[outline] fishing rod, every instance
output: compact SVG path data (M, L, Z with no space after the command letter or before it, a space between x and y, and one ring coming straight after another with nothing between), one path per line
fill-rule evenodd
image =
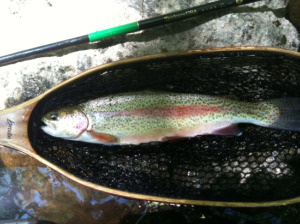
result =
M76 45L98 41L107 38L119 35L138 31L158 26L177 21L196 16L206 13L211 12L218 10L245 4L256 2L262 0L221 0L215 2L209 3L199 6L197 6L182 10L167 14L130 23L91 33L81 36L57 42L41 46L10 54L0 57L0 66L6 65L12 63L22 61L27 59L30 57L39 55L48 52Z

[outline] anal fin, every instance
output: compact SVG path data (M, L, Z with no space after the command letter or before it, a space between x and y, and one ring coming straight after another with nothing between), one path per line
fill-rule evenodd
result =
M166 136L168 137L164 137L163 136L162 141L170 141L185 138L182 136Z
M242 133L240 129L238 128L237 124L233 124L231 125L221 129L218 129L211 133L213 135L222 135L226 136L224 135L233 136L238 136L242 135Z

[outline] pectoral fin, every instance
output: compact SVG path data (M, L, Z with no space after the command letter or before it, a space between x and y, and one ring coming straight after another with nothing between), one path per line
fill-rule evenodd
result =
M233 124L231 125L221 129L216 130L210 134L217 135L224 135L235 136L239 136L243 133L241 131L236 124Z
M105 143L116 143L118 142L118 138L112 135L103 133L99 133L90 131L91 132L88 132L92 137L94 140Z

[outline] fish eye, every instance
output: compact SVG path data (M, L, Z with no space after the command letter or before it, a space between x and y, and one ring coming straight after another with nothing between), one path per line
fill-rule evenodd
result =
M59 120L59 115L56 113L54 113L50 115L50 119L53 121L55 121Z

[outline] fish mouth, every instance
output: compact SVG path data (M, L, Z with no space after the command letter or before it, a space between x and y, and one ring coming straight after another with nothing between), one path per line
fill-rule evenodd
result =
M56 127L55 123L51 122L51 121L44 117L44 118L41 119L42 121L45 125L45 126L49 126L50 129L50 127L54 129L56 128Z
M40 127L42 128L41 129L46 133L52 136L56 137L58 133L57 133L55 124L54 124L45 118L42 118L42 120L45 125Z
M42 119L41 119L44 124L46 125L50 125L48 121L47 122L47 118L46 120L44 116Z
M46 133L52 136L55 136L55 130L52 128L48 126L41 126L41 129Z

